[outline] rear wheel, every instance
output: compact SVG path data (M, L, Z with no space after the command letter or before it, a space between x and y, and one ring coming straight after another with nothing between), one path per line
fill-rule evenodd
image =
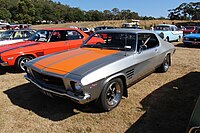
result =
M33 59L33 57L29 56L23 56L18 58L16 63L15 66L17 70L18 71L22 72L25 71L24 64L29 61Z
M170 42L169 37L167 37L166 40L168 42Z
M177 40L177 42L179 42L181 38L180 35Z
M170 64L170 55L167 55L164 59L162 64L161 65L158 69L159 72L167 72L169 68Z
M119 78L115 78L117 79L114 79L108 82L104 87L104 89L103 89L99 99L99 102L101 106L101 109L105 111L109 111L116 107L120 102L122 97L123 91L123 84L121 79Z

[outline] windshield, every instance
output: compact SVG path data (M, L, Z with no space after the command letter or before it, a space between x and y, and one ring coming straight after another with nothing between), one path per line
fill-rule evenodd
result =
M91 36L90 37L82 46L83 47L96 48L107 49L124 50L128 51L131 50L135 50L136 42L136 35L132 33L106 33L100 32L102 33L96 33Z
M51 33L54 31L46 30L40 30L38 31L34 34L27 40L32 41L43 42L47 42L49 39L51 35Z
M170 27L168 26L157 26L156 25L155 30L160 30L169 31L170 29Z
M2 33L1 32L1 36L0 40L6 40L10 39L12 35L14 32L13 30L9 30L7 31L6 31Z

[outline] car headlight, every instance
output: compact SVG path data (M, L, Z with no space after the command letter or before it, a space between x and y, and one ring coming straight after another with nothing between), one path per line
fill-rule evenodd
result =
M184 38L185 41L188 41L190 39L188 38Z
M83 89L82 91L83 88L81 83L77 82L71 81L71 84L70 82L72 90L75 92L80 94L83 93Z

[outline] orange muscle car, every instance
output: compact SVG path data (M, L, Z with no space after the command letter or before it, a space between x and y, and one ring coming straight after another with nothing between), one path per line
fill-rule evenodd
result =
M89 36L82 31L78 29L72 28L47 28L49 29L38 30L34 35L30 37L27 41L13 44L10 45L0 46L0 66L14 66L20 71L24 71L24 64L30 60L37 57L49 54L56 52L58 52L79 47L86 38ZM97 41L100 39L98 38L94 38L93 41Z

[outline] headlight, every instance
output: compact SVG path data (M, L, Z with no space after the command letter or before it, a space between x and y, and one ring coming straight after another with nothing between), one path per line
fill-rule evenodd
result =
M188 38L184 38L184 40L188 41L190 39Z
M82 84L78 82L71 81L70 85L71 83L71 87L73 90L74 91L77 93L81 94L83 92L82 89Z

